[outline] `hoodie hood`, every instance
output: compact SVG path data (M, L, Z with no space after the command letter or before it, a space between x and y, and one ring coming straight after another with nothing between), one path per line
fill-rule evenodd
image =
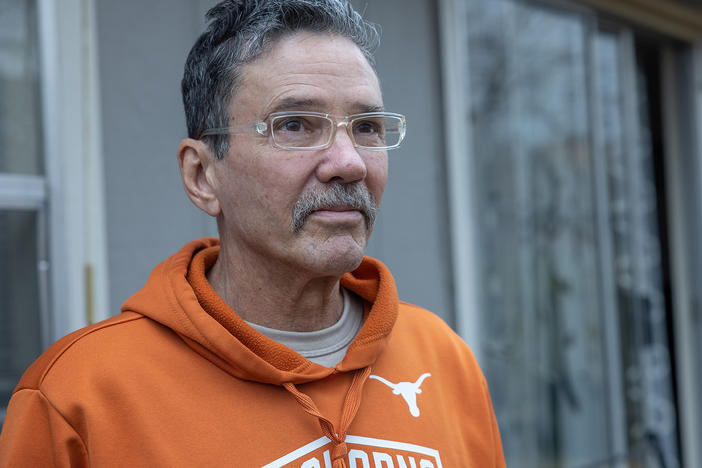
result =
M398 314L398 297L394 281L388 269L378 260L365 256L359 268L341 277L341 285L361 297L365 304L364 325L350 346L344 359L333 369L313 363L291 349L264 336L253 329L221 299L207 281L206 272L216 261L219 251L219 241L213 237L189 242L178 252L157 266L150 275L144 287L122 305L122 312L134 312L145 316L174 331L194 350L216 365L237 378L276 385L305 383L322 379L333 373L351 371L371 366L385 347Z

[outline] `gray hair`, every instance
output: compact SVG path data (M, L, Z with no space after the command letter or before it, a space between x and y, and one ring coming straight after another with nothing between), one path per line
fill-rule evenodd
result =
M371 233L377 214L377 204L367 187L362 183L344 184L333 182L325 186L303 193L297 201L293 209L292 230L297 233L301 231L307 217L315 211L323 209L338 208L344 208L360 210L366 222L366 230Z
M379 27L363 19L346 0L225 0L209 10L206 16L209 22L208 28L198 39L188 54L181 84L188 134L192 138L199 138L202 132L209 128L226 127L229 121L228 106L238 87L242 66L250 62L267 50L277 41L296 32L306 31L335 34L349 39L357 45L371 66L375 67L373 53L379 42ZM228 138L225 134L206 137L218 160L228 152Z

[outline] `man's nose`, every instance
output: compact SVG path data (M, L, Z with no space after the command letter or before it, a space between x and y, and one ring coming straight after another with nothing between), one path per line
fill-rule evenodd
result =
M317 168L317 176L320 181L325 183L335 181L343 183L350 183L365 179L367 172L366 162L355 146L350 136L348 126L343 122L337 125L335 134L330 147L325 150L325 157Z

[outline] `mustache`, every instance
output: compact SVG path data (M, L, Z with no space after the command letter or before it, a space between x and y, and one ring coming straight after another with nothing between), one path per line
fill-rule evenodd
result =
M375 201L365 185L359 183L349 184L342 184L335 182L322 188L315 189L302 194L295 204L293 211L292 228L295 233L300 232L307 217L313 212L319 210L336 208L340 207L359 210L365 218L367 231L371 230L377 214L377 206Z

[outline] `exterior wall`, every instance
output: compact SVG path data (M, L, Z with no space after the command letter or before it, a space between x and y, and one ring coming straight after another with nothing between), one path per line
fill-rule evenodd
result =
M193 0L162 0L145 2L130 0L118 2L99 0L97 4L97 22L102 109L109 275L111 294L111 314L118 314L121 303L142 286L153 267L190 239L215 234L216 230L213 222L190 203L182 189L176 157L177 145L186 132L180 95L180 80L185 57L201 26L203 9Z
M117 313L122 302L141 287L153 267L192 238L216 234L215 222L191 204L183 192L176 162L176 149L185 129L180 93L180 80L186 55L204 25L204 13L214 0L157 0L146 2L127 0L117 2L97 0L97 14L102 110L111 314ZM383 260L394 273L402 299L430 308L450 322L453 316L452 309L447 208L442 136L438 38L435 2L424 0L389 0L381 2L367 2L365 17L382 25L383 40L377 55L378 69L387 109L407 114L408 120L408 137L402 148L390 153L390 178L368 253ZM355 2L361 12L366 2Z
M395 276L401 299L429 308L450 323L454 324L449 227L449 217L443 137L443 117L441 93L440 60L437 9L435 2L430 0L386 0L367 3L364 16L382 26L382 41L376 57L386 109L406 114L408 121L408 134L402 148L390 153L390 177L381 208L378 222L369 249L369 254L378 257L388 265ZM363 12L365 2L355 1L355 6Z

